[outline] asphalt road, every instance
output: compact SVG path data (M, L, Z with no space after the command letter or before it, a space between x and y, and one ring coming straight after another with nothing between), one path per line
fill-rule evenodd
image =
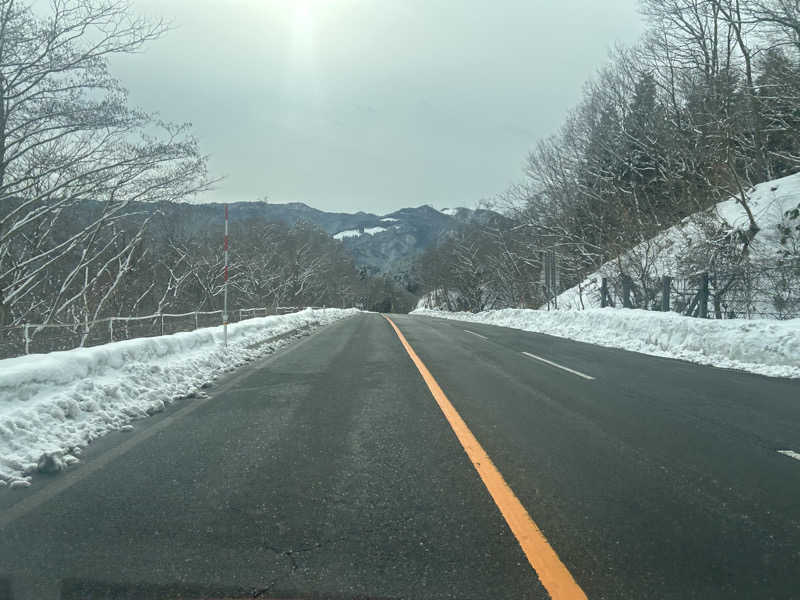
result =
M139 422L133 433L111 435L92 445L79 465L60 475L38 478L30 489L0 492L0 599L277 597L376 598L548 598L547 591L390 324L382 316L365 314L331 325L274 356L240 370L211 389L210 399L180 402L167 413ZM778 450L800 451L800 382L768 378L652 357L503 328L397 315L392 318L588 598L800 598L800 461Z

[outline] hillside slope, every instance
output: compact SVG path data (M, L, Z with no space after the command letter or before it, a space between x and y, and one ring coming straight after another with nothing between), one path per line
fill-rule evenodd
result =
M696 291L698 273L708 271L711 277L712 294L724 291L726 314L741 316L792 317L800 314L800 289L793 277L797 275L795 266L786 267L780 260L787 251L796 254L800 247L796 221L791 222L786 213L800 205L800 174L758 184L748 191L748 204L760 229L744 252L741 235L748 229L748 218L742 205L733 198L719 203L710 209L691 216L655 237L640 244L614 261L609 261L579 284L558 295L556 304L559 309L577 309L601 307L601 282L603 277L608 278L611 293L616 306L621 306L620 274L625 272L633 281L639 307L649 308L660 300L651 294L665 275L674 278L672 292L673 310L680 309L682 303Z

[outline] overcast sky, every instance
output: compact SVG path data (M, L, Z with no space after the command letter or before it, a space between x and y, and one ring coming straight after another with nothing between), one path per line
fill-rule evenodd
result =
M130 90L132 103L174 121L191 121L204 151L209 154L212 174L226 179L202 201L246 201L268 196L271 203L300 201L322 210L385 212L428 203L436 207L473 206L519 180L524 159L537 140L554 132L579 97L582 85L602 63L610 46L634 41L643 31L636 0L133 0L139 13L169 19L175 28L140 55L114 60L113 70Z

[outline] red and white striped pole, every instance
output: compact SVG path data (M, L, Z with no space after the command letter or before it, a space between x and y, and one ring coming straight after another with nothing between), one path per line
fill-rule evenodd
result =
M226 202L225 207L224 247L224 293L223 316L224 342L225 347L227 348L228 342L228 334L227 330L229 317L228 316L228 205Z

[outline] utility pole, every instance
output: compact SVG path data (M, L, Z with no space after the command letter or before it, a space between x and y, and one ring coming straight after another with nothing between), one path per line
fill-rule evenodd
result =
M226 202L225 207L224 243L224 288L223 311L224 344L227 349L228 343L228 322L229 318L228 311L228 218L228 205Z

